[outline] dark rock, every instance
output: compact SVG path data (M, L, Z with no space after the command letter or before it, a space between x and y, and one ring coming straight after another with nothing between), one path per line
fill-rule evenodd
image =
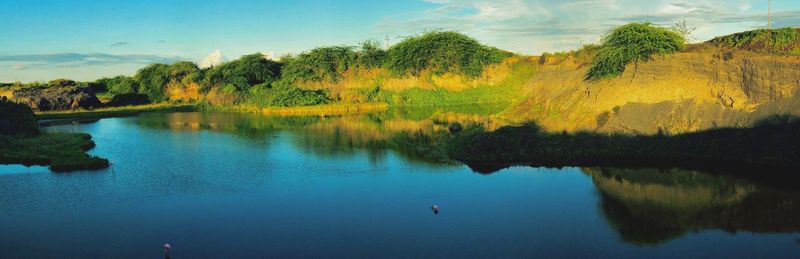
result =
M25 104L36 110L42 111L76 109L80 108L87 109L92 109L100 106L100 102L93 91L89 88L85 87L69 86L65 87L32 88L17 90L13 92L13 97L14 101Z

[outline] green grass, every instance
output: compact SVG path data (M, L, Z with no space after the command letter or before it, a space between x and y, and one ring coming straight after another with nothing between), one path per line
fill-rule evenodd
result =
M715 38L708 42L712 44L723 47L736 48L765 53L780 54L800 54L800 29L788 28L782 28L773 30L763 29L743 32Z
M73 119L96 118L100 118L124 116L128 116L146 112L171 112L194 111L197 109L195 104L183 104L160 103L154 104L128 106L114 107L89 110L65 111L41 112L36 114L38 120L61 119Z
M94 147L94 143L91 139L90 135L82 133L41 133L41 134L30 136L18 136L0 135L0 164L11 164L36 165L49 166L50 170L57 172L73 171L78 170L95 170L109 167L108 160L94 156L87 155L86 151Z
M506 103L510 104L521 100L524 96L522 92L526 82L530 80L535 75L536 71L535 67L523 62L513 64L509 76L502 81L494 85L483 85L466 89L462 91L450 91L441 88L433 89L426 89L416 88L406 89L398 92L384 91L379 91L377 99L383 100L393 106L455 106L475 104L499 104Z
M684 48L685 39L679 34L669 29L654 25L650 23L631 23L614 29L605 37L597 55L595 56L591 66L586 76L586 80L597 80L615 77L621 75L628 64L635 63L639 61L649 60L651 56L656 54L663 55L679 51Z

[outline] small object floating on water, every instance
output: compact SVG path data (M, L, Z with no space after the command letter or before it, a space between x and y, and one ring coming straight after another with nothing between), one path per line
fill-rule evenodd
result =
M162 246L164 247L164 251L165 253L169 253L169 252L171 249L171 245L168 243L166 243Z
M431 210L432 210L434 214L438 214L440 209L438 205L435 204L431 206Z

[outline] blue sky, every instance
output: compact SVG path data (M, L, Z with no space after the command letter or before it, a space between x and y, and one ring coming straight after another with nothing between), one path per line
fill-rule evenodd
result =
M261 52L277 55L300 52L314 47L332 45L354 45L366 39L398 41L400 37L435 29L457 30L468 34L487 44L525 54L578 48L581 43L597 42L608 29L632 21L648 21L668 25L684 19L697 29L693 36L697 42L719 35L766 26L767 0L575 0L440 0L308 1L304 0L282 1L190 1L172 0L150 1L34 1L2 0L0 7L0 82L46 80L61 78L92 80L105 76L130 75L146 64L155 62L168 63L177 60L201 61L217 50L228 60L250 53ZM774 27L800 26L800 0L773 0Z

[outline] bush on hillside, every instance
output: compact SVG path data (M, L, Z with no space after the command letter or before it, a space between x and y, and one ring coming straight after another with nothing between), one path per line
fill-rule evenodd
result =
M133 94L137 92L139 87L137 82L131 77L125 76L118 76L111 78L103 78L98 80L93 83L102 86L112 97L115 96L125 94Z
M307 106L325 104L330 102L327 91L323 90L306 90L284 83L277 83L272 85L266 84L261 84L254 86L250 89L247 101L260 107L280 107L303 106Z
M380 47L380 42L373 40L369 40L361 43L359 50L352 46L338 46L315 48L310 51L302 53L298 56L281 59L287 63L281 73L282 80L293 84L301 81L318 82L336 82L341 79L344 73L351 69L368 69L381 67L385 61L387 54L386 50Z
M180 83L185 85L198 82L203 78L202 72L194 63L186 61L181 61L170 65L162 64L153 64L139 70L133 78L138 85L138 93L147 95L150 100L156 102L166 101L169 97L165 95L165 88L170 83Z
M408 74L416 75L425 70L430 70L435 73L440 74L448 72L461 73L471 77L480 76L486 65L499 63L511 54L507 52L480 44L478 41L458 32L446 31L433 31L417 36L408 38L393 46L389 49L386 64L389 69L397 74L403 75Z
M780 54L800 54L800 29L787 28L773 30L763 29L743 32L725 36L717 37L709 41L710 43L721 47L736 48L753 51Z
M386 60L388 54L387 50L381 48L379 41L373 40L368 40L361 43L360 50L356 54L356 63L360 68L364 68L368 69L381 67Z
M138 83L139 88L138 93L146 94L152 100L157 101L162 101L165 99L164 92L164 88L169 81L169 65L163 64L151 64L137 71L133 79Z
M219 88L228 93L235 92L243 92L248 90L255 85L265 83L270 84L279 78L281 68L281 64L268 59L261 53L246 55L236 60L231 61L215 67L206 72L203 82L203 90L208 91L212 88Z
M24 104L16 103L11 101L4 97L0 97L0 134L38 134L39 132L38 124L36 120L36 117L31 108Z
M676 52L681 50L684 46L685 39L678 33L669 29L654 25L650 23L631 23L614 29L604 38L599 51L593 61L586 78L588 80L595 80L614 77L622 74L628 64L650 59L652 55L657 54L662 55Z
M352 46L334 46L330 47L322 47L313 49L307 52L304 52L295 57L291 58L283 68L281 72L282 80L289 82L308 81L316 82L329 81L334 82L339 80L342 74L356 64L357 55Z

